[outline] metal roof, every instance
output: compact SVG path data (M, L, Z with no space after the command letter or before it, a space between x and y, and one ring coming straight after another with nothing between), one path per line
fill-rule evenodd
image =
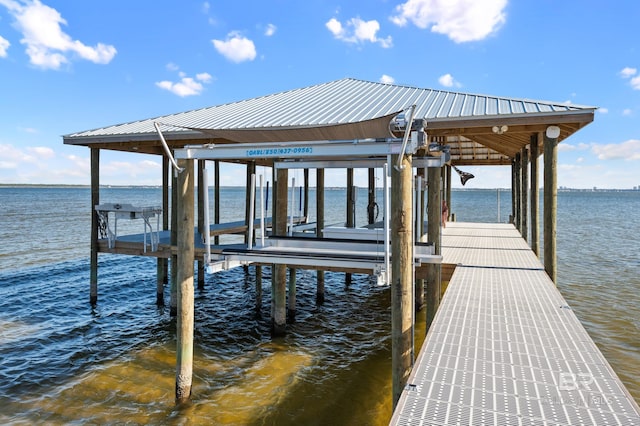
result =
M416 104L415 118L425 120L428 135L463 136L479 143L469 132L469 128L485 128L496 123L513 125L524 124L561 124L565 121L574 124L562 129L561 140L592 120L594 107L550 102L472 94L372 82L349 78L329 82L221 105L63 135L64 143L125 150L138 149L142 152L157 152L158 140L153 123L159 122L168 141L176 147L183 143L202 143L206 141L220 143L271 141L312 140L319 137L376 138L389 136L387 123L391 117ZM528 142L528 136L502 153L505 158L517 151L517 147ZM490 148L500 153L499 145Z

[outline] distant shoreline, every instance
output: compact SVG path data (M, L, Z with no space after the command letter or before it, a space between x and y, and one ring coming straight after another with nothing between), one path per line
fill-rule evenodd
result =
M81 189L90 189L90 185L74 184L12 184L0 183L0 188L58 188ZM557 192L640 192L640 187L628 188L572 188L560 187ZM161 185L100 185L101 189L117 188L121 189L125 189L129 188L133 189L148 188L161 188ZM511 188L452 188L452 191L484 191L491 190L510 191ZM325 190L345 190L347 187L326 187ZM220 188L244 188L244 186L223 186ZM361 189L366 189L366 187L357 187ZM315 189L315 187L310 187L310 189ZM543 187L539 189L543 192Z

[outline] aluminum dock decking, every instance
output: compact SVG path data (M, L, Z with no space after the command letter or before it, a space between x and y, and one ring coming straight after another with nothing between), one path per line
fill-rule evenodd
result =
M442 248L443 262L457 265L430 330L391 420L391 425L640 425L640 409L619 379L546 273L541 263L514 227L509 224L449 223L443 231Z

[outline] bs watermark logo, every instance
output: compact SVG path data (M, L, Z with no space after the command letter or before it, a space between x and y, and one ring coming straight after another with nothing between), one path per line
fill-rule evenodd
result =
M591 374L587 373L580 373L562 372L559 376L559 390L563 391L586 390L590 390L590 385L594 383L594 378Z

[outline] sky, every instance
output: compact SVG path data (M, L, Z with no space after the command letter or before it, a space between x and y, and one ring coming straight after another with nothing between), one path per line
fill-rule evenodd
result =
M90 184L89 148L64 145L61 135L236 101L346 78L488 95L533 99L598 107L594 121L559 145L558 186L574 188L631 188L640 186L640 3L636 0L397 0L213 1L120 0L100 1L50 0L0 0L0 184ZM116 185L161 185L161 159L157 156L101 151L101 184ZM466 167L475 177L464 186L470 188L511 187L510 167ZM236 166L221 169L222 185L244 185L245 169ZM327 186L346 186L344 171L327 171ZM366 186L366 170L356 170L355 185ZM455 178L453 188L462 186Z

